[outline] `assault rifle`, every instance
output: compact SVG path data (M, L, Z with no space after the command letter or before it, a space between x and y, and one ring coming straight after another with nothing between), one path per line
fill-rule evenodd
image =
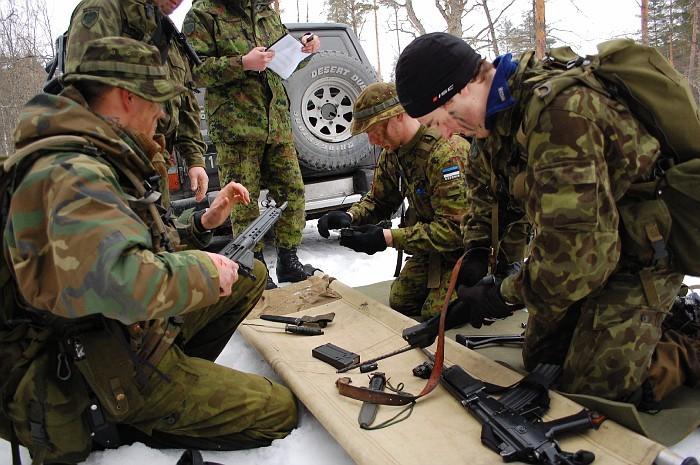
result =
M576 414L548 422L540 421L536 414L533 419L532 411L525 411L505 405L513 403L502 399L498 400L488 395L486 384L472 377L456 364L443 371L442 378L444 387L467 409L475 416L482 425L481 442L500 454L505 462L516 461L547 465L587 465L594 461L595 455L591 452L582 450L572 453L561 450L555 436L562 433L580 431L592 428L597 429L606 417L585 409Z
M243 232L221 249L218 253L236 262L239 266L238 273L254 280L257 278L253 275L254 259L254 255L253 250L257 244L279 219L283 210L288 206L286 201L278 207L269 207L264 210L257 219L252 222Z

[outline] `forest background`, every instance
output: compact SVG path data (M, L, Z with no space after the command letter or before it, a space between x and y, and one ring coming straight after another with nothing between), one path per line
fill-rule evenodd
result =
M340 22L349 24L361 40L367 54L382 80L393 80L394 64L403 47L415 37L428 32L445 31L463 38L485 56L491 58L507 52L517 54L534 48L541 57L546 48L567 44L580 54L595 53L595 44L611 38L628 37L656 48L690 81L697 100L700 93L700 63L698 48L698 34L700 19L700 0L514 0L271 0L285 22ZM45 67L53 57L55 49L54 39L68 27L71 12L80 0L0 0L0 154L13 152L12 133L23 104L40 90L46 76ZM172 17L179 27L192 1L185 0Z

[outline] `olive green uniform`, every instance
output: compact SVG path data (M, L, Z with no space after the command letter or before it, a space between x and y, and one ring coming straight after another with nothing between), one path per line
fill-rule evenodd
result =
M462 137L442 138L437 131L421 126L411 141L395 151L382 150L375 172L371 191L349 210L355 224L359 225L378 222L390 218L406 197L409 205L404 226L391 230L394 247L410 254L399 276L392 284L390 296L390 306L397 311L409 315L419 315L426 318L439 313L446 295L451 270L463 250L459 223L466 210L466 188L463 175L464 165L469 145Z

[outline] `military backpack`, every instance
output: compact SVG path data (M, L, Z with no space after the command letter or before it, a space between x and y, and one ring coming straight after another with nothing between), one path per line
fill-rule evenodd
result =
M651 177L647 182L635 183L618 205L626 234L632 238L634 252L641 256L652 254L654 259L665 259L670 254L672 265L677 271L700 277L700 214L700 161L700 114L687 80L655 48L639 45L628 39L618 39L598 44L598 54L581 57L567 47L553 48L538 66L536 76L524 81L534 85L532 97L524 115L518 139L525 142L537 123L540 113L563 91L574 85L585 85L625 105L661 145L661 154ZM530 61L531 54L522 56L523 60Z

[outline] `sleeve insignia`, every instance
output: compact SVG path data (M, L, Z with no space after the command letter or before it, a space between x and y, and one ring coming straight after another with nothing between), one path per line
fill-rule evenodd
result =
M81 20L82 25L89 30L96 23L99 18L100 10L99 8L87 8L83 10L83 14Z
M441 170L443 178L445 181L449 181L460 178L461 176L460 169L458 165L455 165L450 167L444 168Z

